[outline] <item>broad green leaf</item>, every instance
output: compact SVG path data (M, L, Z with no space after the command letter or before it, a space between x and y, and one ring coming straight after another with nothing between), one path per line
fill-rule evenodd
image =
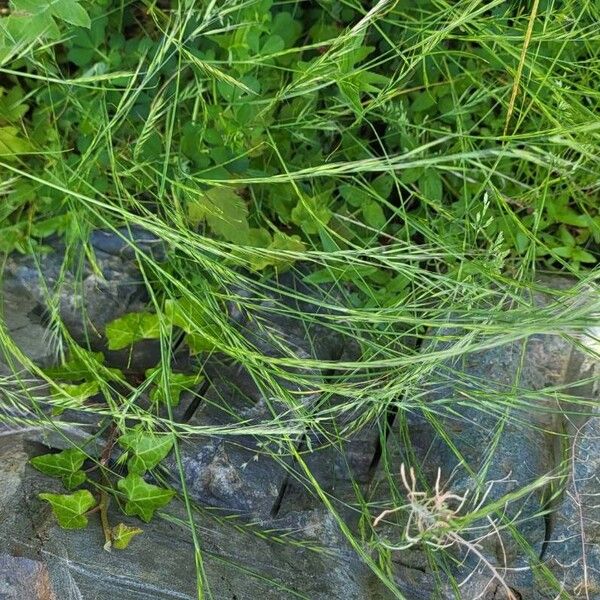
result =
M170 370L168 374L167 392L164 383L160 377L156 379L156 386L151 393L151 400L155 402L167 403L170 400L172 406L177 406L180 401L180 396L182 391L191 389L198 385L204 378L200 373L194 374L174 373ZM157 367L146 371L146 378L150 377L156 372L161 370L161 367Z
M349 184L340 185L339 191L346 202L355 208L360 208L367 202L371 201L371 197L366 191L359 187Z
M29 16L40 16L51 21L53 16L76 26L89 27L91 22L88 14L84 8L75 0L12 0L15 12Z
M139 528L128 526L122 523L120 523L111 529L111 534L112 546L116 549L123 549L127 548L132 539L137 535L143 533L143 530Z
M429 168L419 177L419 189L427 201L439 203L442 200L443 188L442 180L439 174L435 169Z
M380 197L386 199L388 198L392 190L394 184L394 180L392 176L384 173L376 178L371 182L371 186Z
M75 0L55 0L49 4L51 4L51 11L54 16L73 25L83 27L89 28L91 23L89 15L83 7Z
M196 196L188 202L188 217L191 225L196 226L201 222L205 220L212 231L226 240L235 243L246 243L249 236L249 227L247 219L247 208L245 202L232 188L222 187L214 187Z
M580 248L575 248L572 255L573 260L583 263L588 264L594 264L599 261L594 255L587 251Z
M173 438L170 434L160 435L144 429L143 425L138 425L133 429L122 435L118 438L118 442L121 447L129 453L128 472L142 475L148 470L153 468L162 460L166 457L173 447Z
M371 200L363 205L362 212L363 217L367 225L377 229L381 229L385 226L387 221L383 209L377 201Z
M283 251L295 253L303 253L307 248L297 235L289 236L281 232L275 232L272 243L268 246L268 250L273 254L253 258L252 263L252 267L257 270L262 270L269 266L272 266L279 271L282 272L293 264L295 257L278 254L279 251Z
M315 197L302 197L298 202L296 206L291 212L292 221L297 225L308 235L317 234L320 226L327 225L332 215L332 213L327 206L328 195L324 194L320 194Z
M69 358L60 366L44 369L44 373L49 377L55 380L62 381L74 381L94 378L101 369L102 374L112 381L119 381L123 380L123 374L119 369L104 367L105 358L102 352L91 352L82 348L78 348L77 353L73 352Z
M53 512L57 519L60 526L67 529L78 529L83 528L87 525L88 519L84 514L96 505L96 501L89 490L81 490L69 495L63 495L48 493L43 493L39 494L39 498L47 501L51 504Z
M87 476L85 472L80 470L65 476L62 479L63 484L67 490L73 490L77 488L83 484L87 480Z
M14 160L18 155L28 153L33 151L33 148L27 139L22 138L18 128L11 126L0 127L0 159L9 160Z
M94 396L100 392L99 383L94 381L77 384L58 383L60 391L52 390L52 396L55 401L55 406L53 410L53 415L60 415L66 408L76 409L82 406L87 399Z
M209 314L200 307L188 299L168 299L165 303L165 314L172 324L182 329L187 333L186 340L190 348L194 353L212 350L215 346L211 340L219 337L221 330L220 324L212 320Z
M41 472L51 476L61 478L66 488L70 490L75 488L82 484L86 479L86 474L80 470L87 457L85 453L73 447L54 454L46 454L32 458L30 462L32 466Z
M4 88L0 87L0 124L19 122L28 110L28 105L23 103L23 91L21 87L15 85L7 91Z
M119 350L130 346L136 342L145 339L156 339L160 338L160 323L158 315L154 313L149 313L137 312L127 314L113 321L107 325L105 330L108 341L108 346L110 350Z
M162 508L168 504L175 495L175 491L165 489L148 483L139 475L131 473L125 478L118 481L118 487L123 493L126 499L126 503L124 509L126 514L130 516L139 516L144 522L149 522L153 517L155 510Z
M415 167L409 168L401 172L400 179L401 182L407 185L411 184L419 180L419 179L423 174L425 170L421 167Z

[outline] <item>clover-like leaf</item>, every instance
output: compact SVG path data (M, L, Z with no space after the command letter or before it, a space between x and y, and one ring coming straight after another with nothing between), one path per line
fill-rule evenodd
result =
M67 529L78 529L83 528L87 525L88 519L84 514L96 505L96 501L89 490L81 490L69 495L63 495L48 493L43 493L39 494L39 498L47 501L51 504L53 512L57 519L60 526Z
M58 453L42 455L32 458L30 462L32 466L41 472L51 476L61 478L66 488L70 490L75 488L82 484L85 480L86 476L84 472L80 470L86 458L86 454L79 449L74 448L64 450Z
M112 528L111 531L112 547L119 549L125 549L136 535L143 533L143 530L139 528L128 526L122 523L120 523Z
M148 522L152 519L155 511L165 506L171 501L175 494L174 490L168 490L148 483L139 475L131 473L125 478L118 481L118 487L124 494L127 501L124 508L125 513L130 516L139 516L143 521Z
M130 458L128 462L128 469L129 473L142 474L156 466L160 461L164 459L171 450L173 446L173 439L171 435L159 435L151 431L144 430L143 426L139 425L138 426L119 437L118 441L121 447L130 453Z
M160 336L160 323L158 315L154 313L135 312L127 314L113 321L107 325L105 330L108 341L108 346L110 350L119 350L130 346L134 343L143 339L158 339Z
M191 389L198 385L203 380L203 376L199 373L190 375L186 374L169 372L167 385L160 377L156 381L157 385L152 391L150 396L152 401L156 402L165 403L169 402L173 406L177 406L180 401L180 396L182 391ZM151 377L155 372L159 371L162 367L157 367L146 371L146 377Z

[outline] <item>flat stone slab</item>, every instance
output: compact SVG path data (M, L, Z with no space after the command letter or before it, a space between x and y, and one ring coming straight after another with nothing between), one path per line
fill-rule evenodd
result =
M59 600L53 590L48 569L44 563L26 558L0 554L0 599L5 600Z
M156 517L149 525L141 523L110 510L111 523L125 522L140 526L144 530L125 551L103 551L103 536L97 514L92 516L85 530L65 530L58 527L47 505L36 497L40 491L60 490L56 480L45 477L27 465L29 455L38 453L40 448L15 435L0 450L0 478L5 484L0 491L0 583L4 574L2 565L21 564L17 573L25 575L19 585L38 586L50 595L20 595L13 598L37 600L74 600L98 598L114 598L120 600L176 599L193 600L197 599L196 561L187 516L182 505L176 502L169 506L167 518ZM304 513L287 524L293 526L295 542L273 531L267 538L259 527L220 518L206 511L198 511L194 520L202 553L205 590L220 600L236 599L241 600L296 598L316 600L367 598L372 584L369 571L342 541L332 518L325 510ZM12 590L21 590L13 579L8 578Z
M499 509L490 515L495 521L496 532L484 521L473 523L473 541L487 530L489 534L477 542L479 550L498 571L516 598L554 598L562 586L573 598L582 593L586 567L589 598L600 597L599 578L600 569L598 496L600 492L600 433L598 417L588 419L591 406L599 401L597 386L600 370L594 334L579 337L580 349L567 336L535 334L521 340L441 361L399 408L399 415L387 447L387 459L392 475L380 472L372 500L380 506L394 497L406 499L408 492L399 473L404 462L410 488L413 484L407 469L412 464L416 472L415 490L432 495L439 468L442 489L461 496L468 491L472 498L485 496L484 506L500 500ZM455 543L452 548L458 560L467 560L455 571L456 580L468 582L460 589L464 597L509 598L507 590L466 546ZM405 586L411 580L425 587L433 575L423 550L417 546L392 555L399 586L417 598L431 597ZM408 512L394 514L378 528L380 537L392 544L401 544ZM426 352L447 351L464 335L458 329L440 329L429 334L437 343L424 346ZM565 468L570 482L558 499L548 500L552 493L549 483L520 496L518 492L544 477L564 485ZM574 449L568 465L560 447L571 444ZM554 582L546 586L543 566L550 567ZM549 306L549 297L536 295L537 306ZM450 588L441 597L453 597Z

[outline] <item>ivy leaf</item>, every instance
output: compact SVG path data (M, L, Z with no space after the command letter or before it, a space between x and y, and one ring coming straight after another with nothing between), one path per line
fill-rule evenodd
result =
M30 462L33 467L39 471L50 476L61 478L66 488L70 490L75 488L82 484L85 480L86 476L84 472L80 470L87 457L85 453L78 449L74 448L64 450L58 453L42 455L32 458Z
M144 532L142 529L128 526L122 523L120 523L111 529L111 533L112 547L121 550L127 548L133 537Z
M112 381L123 381L123 375L120 369L110 368L104 366L105 359L102 352L91 352L82 348L78 348L77 353L72 353L68 360L64 362L60 366L44 369L44 373L49 377L58 381L75 381L93 378L99 371Z
M83 528L87 525L88 519L84 514L96 505L96 501L89 490L81 490L69 495L63 495L48 493L43 493L39 494L39 498L47 501L51 504L53 512L57 519L60 526L67 529L79 529Z
M214 187L200 194L188 203L188 217L192 226L196 226L201 222L205 220L212 231L230 242L243 244L247 242L249 234L249 225L247 219L247 207L242 199L233 189L225 187Z
M162 378L157 379L157 385L150 395L152 401L164 403L170 402L172 406L177 406L180 401L180 396L182 391L191 389L198 385L204 378L200 373L191 375L180 373L174 373L169 371L167 379L168 394ZM146 371L146 377L148 378L161 369L161 367L157 367Z
M94 381L77 384L70 384L62 383L58 384L61 391L52 390L52 396L56 403L53 409L53 415L60 415L67 408L75 409L80 408L87 399L94 396L99 393L99 383Z
M62 482L66 489L70 491L75 489L82 485L87 479L87 476L85 472L81 470L72 473L67 475L62 478Z
M166 457L173 447L173 440L171 435L158 435L151 431L144 430L143 425L138 425L133 429L122 435L117 439L120 446L132 455L128 462L128 472L142 475L148 470L153 468L162 460Z
M143 521L148 522L152 519L155 510L159 509L167 505L171 501L175 494L174 490L168 490L148 483L138 474L130 473L126 478L122 479L118 482L118 487L125 495L127 501L124 508L126 514L130 516L139 516Z
M222 329L219 324L211 320L209 315L204 312L201 308L188 299L168 299L165 303L165 313L172 324L179 327L186 332L186 342L193 353L196 353L213 350L216 344L211 340L220 336Z
M160 338L160 323L158 315L154 313L149 313L137 312L127 314L113 321L106 326L105 330L108 341L108 346L110 350L119 350L130 346L134 343L143 339L156 339Z

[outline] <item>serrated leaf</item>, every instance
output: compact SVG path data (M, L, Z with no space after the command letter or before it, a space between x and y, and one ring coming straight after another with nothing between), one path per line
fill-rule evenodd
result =
M140 476L131 472L126 478L122 479L118 482L118 488L125 494L126 502L124 509L127 515L140 517L143 521L148 522L152 519L155 511L167 505L175 495L175 491L165 489L148 483Z
M205 378L199 373L190 375L182 373L174 373L170 371L167 378L168 382L166 386L161 378L157 379L157 384L151 393L150 397L152 401L156 402L165 403L170 402L173 407L179 405L181 392L195 387ZM150 377L156 372L162 369L160 366L146 371L146 378Z
M120 523L111 529L111 533L112 547L121 550L127 548L132 539L137 535L143 533L142 529L135 527L128 526L122 523Z
M160 338L160 323L158 315L154 313L149 313L137 312L127 314L113 321L106 326L105 330L108 341L108 346L110 350L118 350L129 347L136 342L145 339L156 339Z
M328 224L332 216L332 212L328 208L327 203L328 197L324 194L320 194L315 197L304 197L299 200L296 206L291 213L292 222L299 226L307 235L313 235L319 232L319 228Z
M173 447L173 439L171 435L159 435L151 431L145 430L141 424L132 429L118 438L118 442L121 447L129 453L128 472L142 475L148 470L153 468L162 460L166 457Z
M196 226L201 222L205 220L212 231L226 240L235 243L246 243L249 235L249 225L247 219L247 207L243 200L232 188L220 187L214 187L196 196L188 202L188 217L191 225Z
M79 529L83 528L87 525L88 519L84 514L96 505L96 501L89 490L81 490L69 495L63 495L48 493L42 493L38 495L40 499L45 500L51 504L53 512L57 519L60 526L67 529Z
M7 160L14 160L18 155L28 153L33 151L33 148L29 141L21 137L18 128L11 126L0 127L0 158Z

